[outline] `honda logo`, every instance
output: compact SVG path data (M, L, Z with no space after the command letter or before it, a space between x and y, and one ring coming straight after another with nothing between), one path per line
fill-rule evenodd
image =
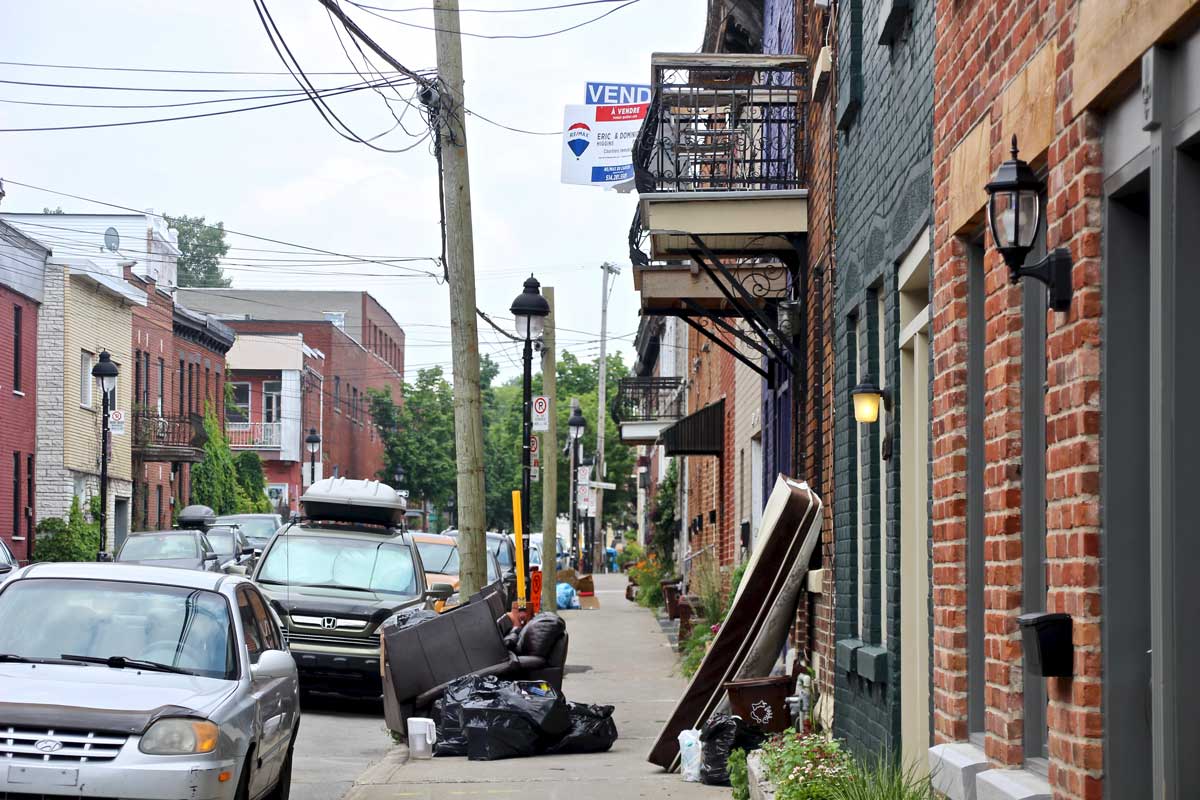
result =
M63 749L64 745L61 741L46 738L38 740L34 744L34 748L39 752L46 754L50 754L55 753Z
M331 617L324 617L321 621L322 628L328 630L335 630L338 626L338 619Z

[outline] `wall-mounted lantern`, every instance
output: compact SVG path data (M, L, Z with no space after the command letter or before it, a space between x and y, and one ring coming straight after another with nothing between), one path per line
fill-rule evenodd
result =
M1025 267L1025 260L1033 246L1043 213L1042 200L1045 186L1025 161L1018 158L1017 137L1012 138L1011 159L1001 164L992 180L987 184L989 225L994 242L1009 268L1011 281L1014 285L1023 277L1032 277L1044 283L1048 289L1050 306L1057 311L1069 311L1073 290L1071 279L1072 260L1069 249L1057 248L1035 265Z
M852 389L852 396L855 419L859 424L872 424L878 422L881 405L887 407L886 391L869 380L865 380Z

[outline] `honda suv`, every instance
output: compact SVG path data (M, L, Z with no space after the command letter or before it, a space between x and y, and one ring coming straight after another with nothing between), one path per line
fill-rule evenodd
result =
M448 596L453 588L440 585L435 593L428 593L424 571L413 541L399 526L405 510L402 498L391 488L374 481L334 478L316 482L301 499L302 515L278 530L260 559L252 578L270 599L283 622L305 691L320 689L355 695L376 696L380 695L380 624L398 610L427 605L437 591Z

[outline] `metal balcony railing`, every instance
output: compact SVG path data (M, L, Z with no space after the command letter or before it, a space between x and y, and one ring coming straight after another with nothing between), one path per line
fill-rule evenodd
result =
M682 379L675 377L627 377L620 380L617 396L614 400L612 408L613 418L618 424L636 422L669 422L679 419L683 414L684 395L680 390Z
M153 411L139 410L132 415L133 431L133 445L135 449L160 448L198 448L204 445L204 436L202 418L196 415L162 416Z
M643 126L633 148L638 192L751 191L804 188L806 180L804 146L806 69L803 60L748 56L692 54L679 56L655 54L652 64L653 96Z
M282 423L276 422L226 422L226 433L231 449L280 449L282 439Z

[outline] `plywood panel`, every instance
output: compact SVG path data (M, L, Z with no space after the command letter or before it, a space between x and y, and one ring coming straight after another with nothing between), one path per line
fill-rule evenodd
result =
M1002 92L999 104L1002 115L1002 141L1006 146L1014 134L1018 137L1021 156L1026 162L1035 160L1048 149L1056 133L1054 124L1057 45L1052 39L1029 61Z
M986 206L987 198L985 187L990 178L990 123L986 117L977 123L951 153L949 197L951 231L956 234L971 224Z

